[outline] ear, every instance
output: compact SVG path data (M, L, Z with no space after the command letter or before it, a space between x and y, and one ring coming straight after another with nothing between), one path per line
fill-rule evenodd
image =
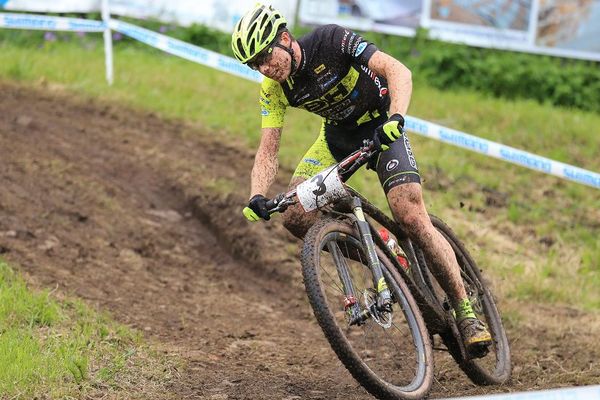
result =
M291 43L291 37L289 33L290 32L285 31L281 33L281 41L283 45L289 46Z

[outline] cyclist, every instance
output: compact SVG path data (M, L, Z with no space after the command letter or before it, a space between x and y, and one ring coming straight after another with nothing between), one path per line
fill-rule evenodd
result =
M408 138L403 129L412 91L411 72L400 62L383 52L354 32L336 25L322 26L296 40L287 29L285 17L271 6L258 4L239 20L232 35L232 50L237 59L265 76L261 86L262 134L251 174L250 201L243 211L249 221L270 220L266 207L266 195L276 176L278 168L278 153L286 108L290 106L304 109L323 117L320 133L297 167L290 182L290 189L346 156L359 147L364 139L372 138L381 151L374 165L396 222L403 225L411 237L423 250L439 281L451 298L462 337L468 350L492 344L491 336L483 323L476 318L461 279L459 266L451 246L433 226L425 208L417 165ZM317 218L317 211L305 214L300 205L290 207L283 215L284 227L301 239Z

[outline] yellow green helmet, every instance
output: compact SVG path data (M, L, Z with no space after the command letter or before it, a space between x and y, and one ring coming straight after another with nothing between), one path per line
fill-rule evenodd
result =
M270 45L275 39L279 29L286 26L287 22L282 14L269 5L257 4L254 8L245 14L237 23L232 34L232 48L235 56L241 63L246 63Z

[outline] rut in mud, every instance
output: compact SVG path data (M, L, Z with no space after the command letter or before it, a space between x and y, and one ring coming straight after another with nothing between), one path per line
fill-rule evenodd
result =
M108 311L118 320L143 331L146 336L185 361L186 368L173 378L168 393L156 393L156 398L245 399L367 399L371 397L351 378L329 347L315 321L303 291L297 256L299 243L284 230L277 218L270 223L248 224L239 211L245 201L253 150L225 144L220 135L183 122L163 120L151 113L124 109L48 88L28 88L5 83L0 86L0 254L19 268L31 283L81 297L92 306ZM508 327L514 359L514 380L502 388L479 388L470 383L444 352L436 352L436 380L431 396L437 397L600 383L600 345L589 339L600 331L600 317L574 310L523 304L532 319ZM291 171L281 171L277 189L282 191Z

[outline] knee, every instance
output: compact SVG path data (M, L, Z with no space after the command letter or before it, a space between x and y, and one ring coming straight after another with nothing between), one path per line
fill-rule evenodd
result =
M406 185L406 187L397 187L392 189L388 195L388 201L396 222L400 223L411 236L419 235L424 232L427 232L432 226L427 212L423 203L420 187Z
M406 230L410 234L414 235L427 230L427 225L429 221L425 220L425 219L421 213L406 212L401 215L399 222Z
M285 228L292 234L299 239L303 239L310 226L307 223L305 216L307 215L302 211L297 210L295 206L292 206L282 214L282 223Z
M413 213L409 211L408 212L404 212L400 218L400 223L409 231L413 229L413 227L417 227L423 225L423 218L419 215L417 213Z

